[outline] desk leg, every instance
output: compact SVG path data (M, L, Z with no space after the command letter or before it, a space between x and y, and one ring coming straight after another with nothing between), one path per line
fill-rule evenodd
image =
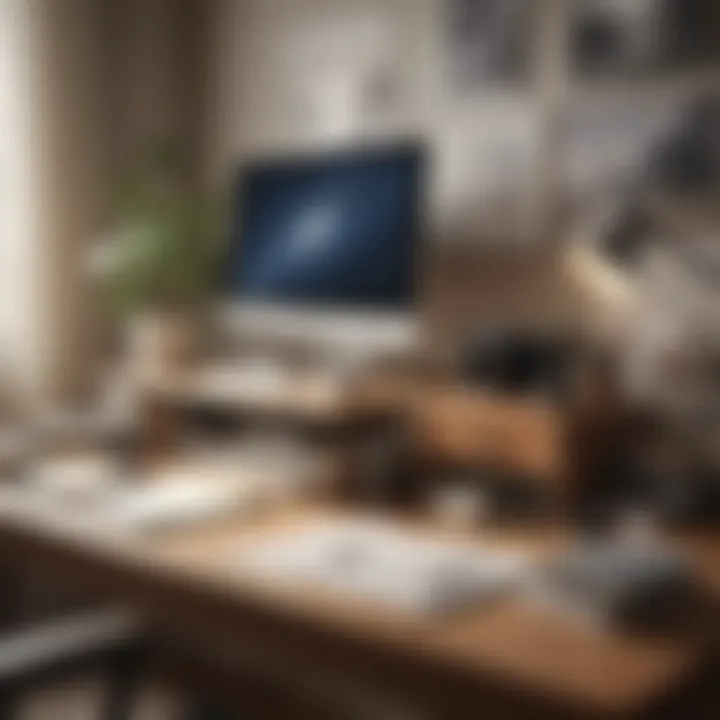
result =
M4 591L0 594L0 633L4 632L16 625L21 616L22 610L21 585L22 581L18 575L8 570L3 570L0 574L0 585ZM11 720L17 716L22 693L17 684L9 683L0 687L0 720Z
M190 700L187 707L183 713L182 720L230 720L228 715L206 699L197 698Z
M0 718L3 720L12 720L20 714L18 712L22 693L16 688L7 687L0 689Z
M131 720L135 708L142 683L145 678L148 661L148 649L135 647L119 653L116 657L112 658L108 666L108 681L102 714L103 720Z
M17 574L11 571L3 569L0 573L0 586L3 590L0 594L0 632L4 632L7 628L13 628L21 618L23 609L22 586L22 578Z

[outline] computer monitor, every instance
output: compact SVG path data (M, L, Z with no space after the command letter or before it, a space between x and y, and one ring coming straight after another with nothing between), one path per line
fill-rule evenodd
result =
M417 338L416 307L421 226L420 213L425 154L419 144L405 144L401 146L358 150L319 156L261 160L239 171L232 199L232 225L227 267L226 325L240 334L319 343L325 346L349 346L366 351L405 348Z

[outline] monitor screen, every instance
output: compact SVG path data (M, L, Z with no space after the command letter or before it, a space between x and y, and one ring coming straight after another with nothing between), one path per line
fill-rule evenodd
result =
M374 311L401 311L411 305L415 295L416 257L420 228L418 213L422 158L419 148L406 146L402 148L357 152L345 155L258 163L241 174L235 190L229 271L229 289L233 299L263 303L293 304L299 306L327 306Z

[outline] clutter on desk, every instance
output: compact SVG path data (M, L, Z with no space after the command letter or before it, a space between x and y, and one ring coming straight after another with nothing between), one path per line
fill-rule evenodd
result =
M348 518L294 529L245 545L230 558L233 569L276 583L287 583L324 589L379 603L398 610L423 615L435 615L464 609L506 596L521 587L527 578L530 560L524 553L450 542L416 535L390 523L363 519Z
M21 493L29 507L121 531L152 531L202 522L225 515L254 511L260 508L295 501L319 492L332 476L332 459L299 442L283 436L255 435L233 445L191 447L171 460L130 474L126 473L108 452L72 452L41 458L32 464L23 483L14 487L12 492Z
M443 524L453 527L475 529L488 520L494 511L491 493L475 484L459 483L452 484L438 484L430 493L428 503L431 514Z
M489 524L534 522L546 516L551 508L552 500L547 491L531 478L486 469L456 466L436 467L424 481L424 507L431 518L446 526L480 529Z
M39 498L60 506L91 509L103 507L119 489L121 481L114 463L106 454L93 452L74 453L41 459L34 463L27 474L26 483L27 490Z
M688 612L694 589L693 577L689 567L680 554L671 547L643 533L643 537L609 536L578 541L565 552L552 559L538 575L533 593L542 603L567 616L580 618L587 624L603 629L660 630L672 625L684 612Z

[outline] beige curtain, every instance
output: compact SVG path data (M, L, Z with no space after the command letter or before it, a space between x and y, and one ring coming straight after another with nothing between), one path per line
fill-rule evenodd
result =
M8 394L35 400L45 389L48 355L47 338L42 318L44 263L41 238L43 233L39 210L42 182L40 137L42 133L39 97L40 41L37 4L29 0L0 0L0 360L2 371L0 378L0 392L6 401Z
M186 9L193 4L157 0L0 0L0 325L0 364L13 385L34 403L45 403L79 394L91 386L98 370L98 295L84 271L83 260L90 243L107 230L109 202L116 177L134 151L150 137L174 134L186 139L191 115L187 101L197 89L186 69L194 67L187 40L195 38Z

